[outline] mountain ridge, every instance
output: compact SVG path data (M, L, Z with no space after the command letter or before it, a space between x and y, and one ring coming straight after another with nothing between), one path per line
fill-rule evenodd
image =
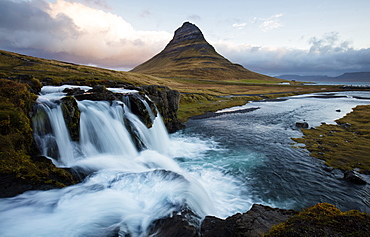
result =
M170 41L162 51L145 62L133 68L130 72L140 73L160 77L186 78L201 79L224 80L233 80L254 79L259 80L282 81L278 79L251 71L238 64L234 64L220 54L216 52L215 48L207 42L202 32L196 25L186 21L182 26L175 31L173 39Z

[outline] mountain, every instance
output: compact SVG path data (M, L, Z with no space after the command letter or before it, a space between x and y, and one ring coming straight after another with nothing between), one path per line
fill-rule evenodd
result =
M331 77L324 75L313 75L309 76L291 75L283 75L277 76L277 78L289 80L307 81L311 81L320 82L318 81L328 82L332 81L333 82L370 82L370 72L355 72L351 73L345 73L339 76L335 77Z
M212 45L207 42L199 28L195 25L186 21L181 27L176 30L173 38L162 51L152 58L131 70L133 72L151 75L161 77L184 78L200 79L223 80L248 80L253 79L258 80L281 81L279 79L256 73L246 69L241 65L232 63L217 52Z

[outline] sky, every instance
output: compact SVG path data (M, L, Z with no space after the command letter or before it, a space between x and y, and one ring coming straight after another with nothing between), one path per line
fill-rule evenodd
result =
M151 0L0 0L0 49L33 56L107 68L117 70L127 71L151 58L162 50L172 38L175 30L187 21L196 24L203 33L207 41L215 47L216 51L234 63L238 63L250 70L272 76L285 74L338 76L346 72L355 72L370 71L370 0L312 0L308 1L298 0L181 0L175 1Z

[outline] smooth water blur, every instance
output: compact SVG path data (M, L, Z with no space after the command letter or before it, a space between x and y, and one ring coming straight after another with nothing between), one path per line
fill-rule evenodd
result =
M249 209L251 203L249 199L245 199L245 190L240 188L243 181L224 171L223 166L200 164L196 160L211 151L218 152L217 144L208 139L200 140L196 137L176 135L171 139L168 135L160 115L155 118L152 114L153 126L149 129L130 110L128 105L119 101L110 102L98 101L79 101L78 106L81 112L79 141L72 141L65 123L59 101L65 95L60 87L44 87L38 101L37 113L34 119L35 140L44 156L48 157L56 166L75 168L91 173L82 183L58 190L40 191L30 191L12 198L0 199L0 236L117 236L147 236L148 227L156 220L190 209L198 220L207 215L226 217L239 211ZM136 147L127 129L127 120L144 147L143 151ZM186 166L180 167L178 160L189 161Z
M254 203L261 203L282 208L293 208L299 210L304 207L311 206L319 202L329 202L344 210L354 209L370 212L370 185L355 185L344 181L342 172L337 170L330 173L323 170L323 161L310 157L308 152L304 149L299 149L293 146L292 137L302 137L302 132L294 126L296 122L305 120L311 126L319 126L321 122L334 123L334 120L342 117L358 104L370 104L370 92L336 92L334 93L323 93L295 96L276 100L252 102L247 105L219 111L219 115L211 118L190 120L187 124L187 129L182 132L184 136L196 136L200 139L211 139L220 146L218 151L211 150L205 155L196 158L198 165L222 167L222 172L233 176L241 182L242 193L246 190L248 198ZM197 162L192 159L182 162L179 166L186 166ZM251 112L243 112L248 108L259 108Z
M370 92L317 93L267 101L259 101L221 111L215 117L188 121L186 129L168 136L160 116L154 119L153 127L149 129L130 110L127 104L117 101L112 103L85 101L77 102L81 112L80 142L72 141L62 117L62 113L57 101L64 95L58 87L46 87L39 100L40 104L39 112L34 121L35 137L44 155L50 158L58 166L83 169L92 173L82 183L57 190L27 192L12 198L0 199L0 236L117 236L146 236L148 228L153 221L190 209L201 219L208 214L224 218L239 212L247 212L253 203L260 203L282 208L300 209L321 202L329 202L344 210L353 209L369 212L370 199L369 185L360 186L348 183L342 179L341 171L326 172L322 161L312 158L306 150L293 147L291 138L303 136L301 131L295 127L295 122L305 120L312 126L318 126L321 122L334 123L335 119L342 117L358 104L370 104ZM140 150L135 146L124 122L128 120L146 148ZM251 112L244 112L249 108L259 108Z

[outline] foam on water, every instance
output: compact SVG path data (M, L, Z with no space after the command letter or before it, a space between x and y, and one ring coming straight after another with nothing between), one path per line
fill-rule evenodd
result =
M146 236L148 228L153 221L190 209L201 219L206 215L214 215L225 217L239 211L246 211L251 205L245 194L245 189L241 188L241 181L226 173L219 167L201 164L199 158L205 153L219 149L212 139L205 141L195 137L176 135L169 138L160 115L154 118L152 129L148 128L132 113L127 105L118 101L111 103L105 102L79 101L78 106L81 112L80 123L80 141L72 141L65 124L58 100L65 95L60 87L44 87L39 100L38 114L34 119L35 138L43 154L52 160L57 166L64 167L78 168L91 173L82 183L58 190L40 191L30 191L12 198L0 199L0 236L107 236L116 234L138 236ZM138 150L131 138L124 120L129 120L145 146L145 150Z

